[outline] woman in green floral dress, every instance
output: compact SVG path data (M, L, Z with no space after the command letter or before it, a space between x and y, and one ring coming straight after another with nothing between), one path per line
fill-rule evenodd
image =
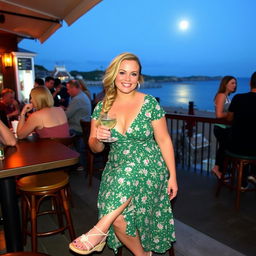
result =
M80 236L70 244L70 249L80 254L86 255L103 249L107 235L108 246L117 252L118 247L125 245L135 256L150 256L152 252L163 253L169 249L175 238L173 217L170 202L177 194L177 186L174 156L172 143L166 125L165 113L154 97L138 92L136 89L143 80L139 59L134 54L124 53L117 56L108 67L103 82L106 94L104 99L96 107L92 116L91 132L89 140L89 144L93 152L100 152L105 148L102 140L113 137L117 140L110 144L110 151L108 161L104 170L102 177L98 200L99 216L99 222L87 233ZM111 131L105 126L99 124L98 120L103 113L115 114L117 122L115 127Z

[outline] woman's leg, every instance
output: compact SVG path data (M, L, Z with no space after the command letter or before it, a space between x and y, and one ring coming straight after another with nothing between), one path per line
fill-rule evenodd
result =
M229 129L227 128L222 128L218 126L214 126L214 134L219 144L219 146L216 153L216 160L215 165L212 170L212 171L220 180L222 173L223 163L224 161L225 151L227 148L227 144Z
M131 200L131 198L118 208L112 212L102 217L95 226L98 228L92 228L87 234L86 232L87 235L98 234L97 236L90 236L89 239L90 243L86 243L87 248L84 244L85 243L80 242L79 238L75 240L75 246L87 250L88 246L89 250L92 248L91 244L95 246L96 245L101 242L104 237L104 235L100 235L98 230L97 229L101 230L103 233L107 233L107 232L112 224L114 224L114 229L117 235L117 236L120 240L128 249L132 251L135 256L146 256L151 255L150 252L145 252L141 245L141 243L138 234L136 237L128 236L126 234L126 225L127 225L122 215L121 215L125 208L127 207Z
M113 223L114 230L116 235L121 242L136 256L150 255L150 252L145 252L141 244L141 243L138 233L135 237L127 235L126 232L126 228L127 224L123 216L124 215L119 215Z
M102 231L102 233L107 233L107 232L112 224L115 220L124 210L127 207L131 200L131 198L130 198L123 204L112 212L102 217L95 226L90 231L86 233L86 235L90 235L88 238L89 242L81 242L81 237L75 239L72 243L75 247L79 248L83 248L83 250L91 249L93 244L93 246L94 246L101 242L102 240L105 236L98 231L98 229Z

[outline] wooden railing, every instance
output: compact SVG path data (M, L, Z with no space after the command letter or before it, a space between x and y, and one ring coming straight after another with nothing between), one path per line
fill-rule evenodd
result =
M213 132L214 124L228 124L227 121L222 120L210 117L198 116L194 115L178 114L166 114L167 121L169 132L171 136L173 142L175 153L176 162L177 166L197 172L204 174L209 174L209 172L215 163L215 159L217 146L217 142Z

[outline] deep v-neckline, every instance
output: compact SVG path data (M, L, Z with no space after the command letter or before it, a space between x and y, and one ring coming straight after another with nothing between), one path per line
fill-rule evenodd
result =
M139 107L139 112L137 113L135 117L129 125L124 133L119 132L117 129L113 128L113 130L115 130L119 135L120 133L120 135L125 137L130 127L131 128L132 126L135 122L139 116L142 111L143 107L144 107L147 95L145 95L143 101L143 102L140 108Z

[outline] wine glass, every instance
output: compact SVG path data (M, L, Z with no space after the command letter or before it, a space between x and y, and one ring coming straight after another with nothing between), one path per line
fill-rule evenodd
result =
M114 128L114 125L115 127L117 121L116 120L116 116L113 114L110 115L106 113L100 116L100 124L109 128L110 129ZM114 142L118 139L110 136L109 138L101 140L103 142L107 142L109 143Z

